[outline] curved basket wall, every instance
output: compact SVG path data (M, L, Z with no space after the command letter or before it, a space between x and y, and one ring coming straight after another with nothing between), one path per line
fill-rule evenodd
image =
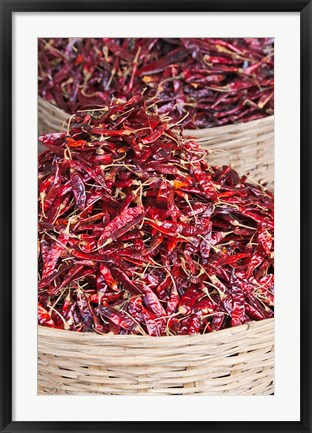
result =
M189 135L195 137L198 143L203 147L209 150L208 160L211 164L220 165L230 165L234 168L241 174L249 174L249 177L257 182L267 183L270 188L273 188L274 182L274 116L270 116L265 118L244 123L200 130L184 131L185 136Z
M100 335L93 333L81 333L53 329L38 326L38 394L101 394L122 395L126 394L173 395L266 395L274 393L274 319L268 319L260 322L251 322L241 326L203 335L158 337L140 336Z

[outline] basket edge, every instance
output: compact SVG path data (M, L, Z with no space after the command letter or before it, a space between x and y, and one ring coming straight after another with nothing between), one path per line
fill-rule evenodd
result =
M210 340L221 339L230 335L235 336L243 333L246 331L252 331L256 332L262 330L275 328L275 319L273 318L257 321L252 321L242 325L225 329L218 331L206 334L181 335L173 336L167 336L157 337L137 335L119 335L105 334L101 335L96 333L83 333L46 327L38 325L38 338L50 336L50 337L67 339L72 341L74 340L82 342L84 340L92 340L92 342L103 342L105 339L105 343L117 343L119 345L126 341L131 343L142 342L162 341L166 344L173 342L179 342L179 344L195 344L199 340L201 343L205 340L209 341Z

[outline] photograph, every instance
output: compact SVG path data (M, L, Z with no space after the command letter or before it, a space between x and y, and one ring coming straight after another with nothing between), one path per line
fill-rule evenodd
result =
M68 433L186 432L233 433L289 432L312 433L311 412L311 190L312 0L267 0L168 2L110 0L24 1L0 0L0 87L0 173L0 349L0 433Z
M274 105L274 37L244 37L240 37L59 37L37 37L38 72L38 149L37 172L38 177L37 304L38 338L37 395L67 395L190 396L271 396L275 394L274 241L274 140L275 128Z

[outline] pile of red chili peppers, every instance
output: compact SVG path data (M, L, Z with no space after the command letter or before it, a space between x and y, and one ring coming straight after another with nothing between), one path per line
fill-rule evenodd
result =
M79 109L97 106L101 107L109 104L112 97L125 100L146 88L149 95L157 97L159 112L168 114L176 123L180 119L183 126L192 129L210 127L254 120L273 114L274 110L274 49L273 38L228 38L220 39L210 38L192 39L156 38L125 38L121 39L103 38L55 38L53 39L39 39L39 93L43 98L69 113L74 113Z
M247 181L228 166L220 168L209 166L205 161L206 152L193 141L185 139L165 115L159 115L154 100L145 100L141 94L133 97L127 102L116 101L106 108L79 112L71 120L67 133L50 133L38 138L48 149L39 156L38 320L41 325L69 330L121 334L147 334L153 336L205 333L274 316L273 195L263 187Z

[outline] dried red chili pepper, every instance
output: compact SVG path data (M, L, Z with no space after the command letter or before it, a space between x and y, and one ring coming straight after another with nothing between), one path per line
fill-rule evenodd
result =
M202 294L197 289L191 288L185 292L185 293L180 300L178 309L179 313L183 315L187 315L191 313L193 310L196 302Z
M97 309L100 315L105 317L111 321L116 325L123 329L137 333L140 332L139 326L137 324L134 320L123 312L107 306L98 306Z
M103 231L98 241L98 248L101 248L106 245L112 242L133 228L141 222L143 218L144 210L143 208L139 206L135 208L130 208L126 209L120 213L117 217L108 224Z
M43 306L38 302L38 323L41 325L54 328L56 326L51 318L51 317Z

